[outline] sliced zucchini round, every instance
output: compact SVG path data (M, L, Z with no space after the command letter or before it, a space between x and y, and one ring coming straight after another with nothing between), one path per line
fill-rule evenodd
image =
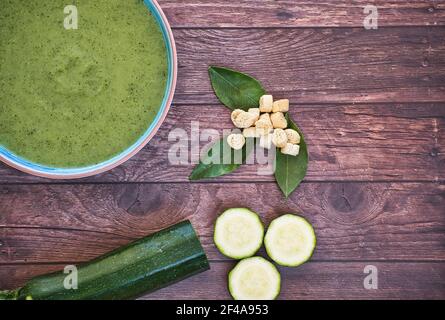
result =
M258 215L250 210L245 208L234 208L226 210L223 214L221 214L216 221L214 235L214 242L221 253L228 257L236 259L241 259L252 256L258 251L262 244L264 236L264 227Z
M312 255L316 245L316 236L312 226L305 218L291 214L286 214L272 221L266 233L265 239L264 241L266 250L270 258L280 265L294 267L298 266L309 260Z
M274 300L280 294L281 280L280 273L272 263L261 257L252 257L240 261L229 274L228 279L229 290L234 300Z

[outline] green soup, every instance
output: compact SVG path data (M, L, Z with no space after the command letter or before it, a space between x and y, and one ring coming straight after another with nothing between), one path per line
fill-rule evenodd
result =
M164 96L167 80L167 52L159 25L141 0L83 0L69 1L78 8L78 30L66 29L65 19L71 15L64 12L67 0L1 0L0 9L0 145L17 155L36 163L53 167L69 168L93 165L104 161L124 151L138 140L150 126L159 110Z

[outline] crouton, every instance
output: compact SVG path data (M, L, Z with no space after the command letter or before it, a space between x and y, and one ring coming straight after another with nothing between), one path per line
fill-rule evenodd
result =
M231 119L234 124L237 117L240 113L244 112L243 110L239 109L234 109L236 110L232 111L231 115Z
M287 99L281 99L283 100L278 100L274 102L273 101L273 105L272 112L282 112L284 113L289 111L289 100Z
M260 127L255 127L256 129L257 134L260 136L266 135L271 133L273 132L273 128L272 127L264 126L266 127L261 127L262 123L261 122L259 123Z
M274 112L270 117L271 121L274 128L284 129L287 128L287 121L283 113L281 112Z
M293 156L297 156L298 155L300 150L300 146L295 144L287 143L285 147L281 149L281 153Z
M265 149L270 149L272 146L272 134L265 134L267 135L263 135L260 137L260 141L259 143L260 147L264 148Z
M232 149L238 150L242 149L245 144L246 141L244 136L242 134L238 133L234 134L230 134L227 138L227 142Z
M232 112L232 121L237 128L247 128L252 127L255 122L257 117L253 114L242 110L237 109Z
M275 129L272 135L272 141L275 146L279 148L284 148L286 145L288 141L287 135L283 129Z
M272 125L271 118L270 119L270 114L268 113L263 113L265 114L261 114L261 117L260 115L259 120L263 120L269 123L271 124L269 125Z
M256 122L255 123L255 128L256 128L259 135L262 136L270 133L273 131L273 127L271 123L266 121L267 120L261 120L261 119Z
M269 116L269 114L264 114L262 115L261 115L259 120L255 122L255 126L259 132L260 135L264 135L269 133L273 130L273 126Z
M257 138L261 136L261 130L256 128L257 127L249 127L251 128L247 128L243 129L243 136L246 138Z
M261 112L272 112L273 106L273 96L271 95L263 95L260 99L259 104L259 108Z
M257 121L259 119L260 115L260 109L258 108L252 108L248 109L248 112L255 116L255 121Z
M290 129L286 129L285 132L287 136L288 142L292 144L299 144L301 140L301 138L299 134L296 130Z

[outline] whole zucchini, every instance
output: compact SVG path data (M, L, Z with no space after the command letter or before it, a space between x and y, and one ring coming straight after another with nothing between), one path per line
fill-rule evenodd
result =
M67 276L63 271L37 277L27 282L25 286L13 291L0 291L0 300L23 300L27 299L40 300L107 300L130 299L161 288L195 274L209 269L208 260L197 236L190 222L185 221L171 227L129 244L113 251L92 261L77 267L78 274L77 289L65 289L64 281Z

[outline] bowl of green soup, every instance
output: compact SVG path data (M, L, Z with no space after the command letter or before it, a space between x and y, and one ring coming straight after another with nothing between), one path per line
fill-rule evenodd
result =
M3 0L0 12L0 161L29 174L56 179L69 179L86 177L104 172L121 164L133 156L145 146L156 133L167 115L174 95L177 73L177 57L174 39L168 20L155 0L134 0L130 1L114 0L77 0L69 7L64 0L35 0L27 1Z

